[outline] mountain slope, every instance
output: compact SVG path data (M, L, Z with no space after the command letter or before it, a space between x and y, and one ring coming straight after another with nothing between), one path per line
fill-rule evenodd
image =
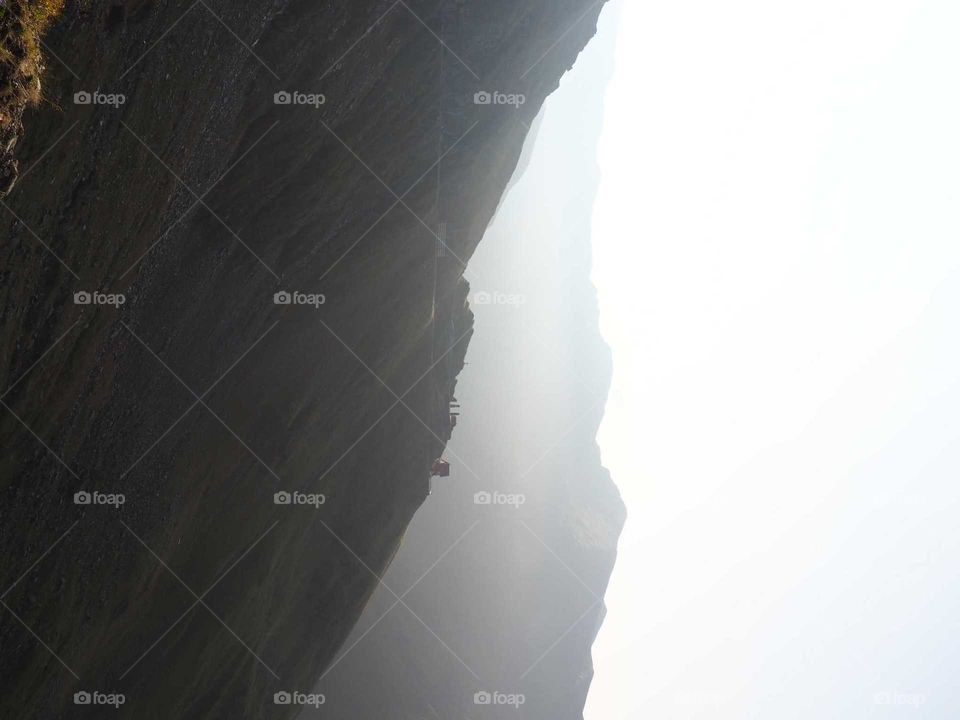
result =
M377 591L334 664L317 687L328 703L303 718L514 718L519 713L511 704L477 706L475 693L499 692L523 697L522 716L531 720L580 719L592 676L591 645L604 614L603 599L625 513L618 494L600 459L596 439L611 379L611 354L599 333L596 293L590 281L592 204L600 180L596 157L606 81L612 69L618 3L605 8L599 31L537 117L507 194L468 268L476 330L455 390L462 413L446 453L453 466L451 479L434 481L434 493L416 514L397 556ZM399 606L392 591L405 598Z
M426 492L428 469L450 435L443 414L471 332L462 269L486 227L519 156L527 125L592 32L600 7L581 0L465 3L265 1L175 3L144 0L103 6L70 4L46 41L59 64L48 69L46 106L27 115L18 155L29 169L4 203L0 262L3 404L0 420L0 537L5 563L0 666L6 685L0 715L22 717L98 717L103 708L72 704L77 691L125 694L121 718L290 717L297 708L273 704L274 692L309 689L352 628ZM521 106L474 104L475 92L495 90L527 96ZM324 494L320 508L274 504L276 491ZM125 495L123 506L74 504L78 491ZM277 292L325 296L313 306L276 304ZM440 223L446 223L446 257L436 261ZM276 103L277 92L291 93L291 104Z

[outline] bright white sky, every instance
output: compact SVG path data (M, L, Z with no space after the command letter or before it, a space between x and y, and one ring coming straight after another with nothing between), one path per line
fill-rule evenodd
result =
M729 0L627 0L599 154L603 179L594 219L594 279L600 293L602 331L614 350L614 384L599 438L604 458L625 498L630 515L607 599L609 614L594 649L595 671L586 720L960 718L960 562L960 4L955 0Z

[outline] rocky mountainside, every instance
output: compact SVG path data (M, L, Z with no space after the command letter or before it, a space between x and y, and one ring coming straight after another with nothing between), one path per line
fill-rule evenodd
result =
M482 237L517 162L529 124L594 30L602 4L579 0L487 0L483 2L259 0L237 2L132 0L108 4L69 2L46 38L45 102L23 117L19 183L1 203L0 398L0 548L5 559L0 612L0 717L102 718L105 703L121 704L117 718L292 718L353 627L428 491L429 468L451 436L445 411L473 329L462 270Z
M611 353L598 332L597 295L590 281L593 202L600 178L596 157L607 78L612 70L619 2L605 8L596 35L546 104L532 129L510 188L468 268L476 328L456 390L462 413L446 454L453 465L451 479L434 481L434 493L417 513L383 581L405 600L401 606L387 588L378 588L340 653L316 688L328 700L321 710L305 712L302 720L383 717L398 719L580 720L593 674L590 646L604 616L604 596L625 514L618 493L599 458L596 437L611 380ZM476 704L495 691L505 702L513 694L518 704Z

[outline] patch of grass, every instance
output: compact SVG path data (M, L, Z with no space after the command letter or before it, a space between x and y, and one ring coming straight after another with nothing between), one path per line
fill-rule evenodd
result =
M41 38L52 20L62 11L64 0L0 0L0 113L6 114L11 110L4 105L21 103L36 104L40 99L40 78L43 68Z
M41 99L41 78L44 68L41 38L54 18L62 11L64 0L0 0L0 197L7 195L12 189L19 175L18 164L12 153L23 131L22 118L26 107L37 104Z

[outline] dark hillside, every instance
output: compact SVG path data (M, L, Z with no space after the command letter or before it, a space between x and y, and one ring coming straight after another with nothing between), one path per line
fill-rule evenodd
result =
M481 2L332 2L266 0L175 2L68 3L44 41L50 49L42 104L26 114L16 154L25 173L0 208L0 373L3 391L0 412L0 549L5 560L0 613L0 718L102 718L104 708L73 704L76 691L122 692L127 699L117 718L290 717L297 708L274 704L274 692L310 689L350 632L426 493L429 467L450 436L443 415L472 330L462 269L482 236L519 157L527 127L590 36L602 5L580 0L485 0ZM283 491L325 495L323 505L277 505L274 494ZM525 94L523 105L474 104L480 91ZM120 507L99 503L117 493L125 497ZM276 293L293 293L293 304L277 304Z

